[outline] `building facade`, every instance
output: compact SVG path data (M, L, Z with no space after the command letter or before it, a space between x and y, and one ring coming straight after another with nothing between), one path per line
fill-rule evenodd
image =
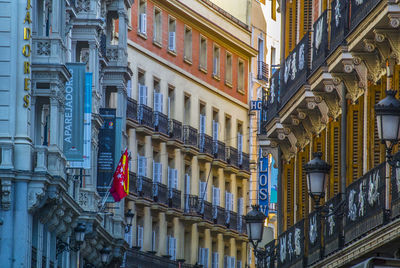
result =
M131 10L128 40L128 60L133 72L128 89L127 119L126 123L128 148L132 153L130 195L126 198L125 206L134 212L133 228L125 237L130 246L126 258L126 267L174 267L178 262L187 267L198 265L205 267L246 267L249 250L243 216L247 211L249 197L248 188L250 175L249 136L249 74L251 59L258 53L251 45L251 31L247 24L236 18L211 1L162 1L141 0L135 2Z
M125 125L126 85L131 73L127 60L127 11L134 1L102 1L92 0L70 1L48 0L12 0L0 2L0 93L1 97L0 172L1 183L0 236L0 258L2 267L98 267L102 265L101 258L102 249L109 248L110 252L107 262L112 267L119 265L127 245L124 241L124 206L99 211L98 205L101 199L97 186L97 174L98 134L105 119L99 115L101 108L110 108L123 123L120 132L116 133L122 144L126 144ZM71 134L69 127L75 115L71 105L72 92L84 87L74 86L73 80L83 81L72 66L82 66L83 74L88 73L86 99L93 104L86 112L89 116L85 119L85 124L90 126L86 131L86 159L74 164L66 157L65 145ZM114 32L117 21L119 29L119 40L115 43ZM80 245L77 235L83 233L85 238ZM76 136L72 138L83 139Z
M399 21L400 11L398 1L340 1L294 1L286 1L281 7L283 36L282 50L285 60L281 62L280 71L273 74L270 83L269 95L264 98L264 120L261 128L265 151L274 155L279 167L279 199L282 205L278 209L278 239L270 245L276 250L270 255L279 267L299 267L303 265L314 267L346 267L359 263L370 256L398 257L397 247L390 247L398 242L398 199L397 170L385 162L385 148L379 141L374 105L386 96L385 89L399 90ZM331 165L328 182L321 212L326 217L319 217L313 200L309 197L304 165L312 159L314 151L322 153L322 159Z

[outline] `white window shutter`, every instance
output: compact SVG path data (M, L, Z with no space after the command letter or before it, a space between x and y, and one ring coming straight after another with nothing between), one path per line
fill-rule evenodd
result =
M215 55L213 63L213 75L218 75L218 59Z
M190 176L189 174L185 174L185 194L190 194Z
M138 226L137 244L137 246L142 248L143 246L143 228L142 226Z
M217 206L220 206L220 188L216 188L216 197L217 199L216 200Z
M235 268L242 268L242 262L238 260L237 263L237 267Z
M139 104L147 105L147 86L139 84Z
M138 176L146 176L146 168L147 162L145 157L139 155L138 158Z
M199 247L198 254L198 260L199 264L204 264L202 263L203 261L203 249Z
M175 260L176 260L176 238L172 238L172 259Z
M219 124L218 122L213 120L213 140L216 141L218 140Z
M162 93L158 93L159 105L159 110L158 110L161 114L163 111L163 95Z
M168 168L168 188L171 188L172 186L172 170L169 166Z
M169 50L174 51L176 50L176 39L175 37L176 33L174 32L169 32Z
M199 199L200 198L202 199L203 197L205 201L207 200L206 189L206 182L204 182L200 181L199 195Z
M173 169L173 187L174 189L178 189L178 171L177 169Z
M156 251L156 231L152 231L152 251Z
M205 132L206 116L202 114L200 114L200 124L199 133L201 134L205 133Z
M172 98L168 97L167 106L168 104L167 111L167 115L169 119L171 116L171 106L170 108L171 103L171 99Z
M238 133L237 135L238 141L238 145L237 143L238 148L237 148L239 153L242 153L243 147L243 137L241 133Z
M209 251L209 250L208 248L204 248L204 255L203 253L204 261L204 265L203 263L204 268L208 268Z
M157 182L157 174L156 167L156 163L153 159L153 183Z
M147 24L147 22L146 13L142 13L141 15L140 13L140 31L142 34L146 34Z
M230 193L230 211L233 211L233 201L234 203L233 193Z
M212 268L218 268L219 264L219 253L217 252L213 252L212 255Z
M154 92L153 99L153 106L154 112L159 112L159 103L158 94L160 93Z
M231 268L235 268L235 266L236 260L235 262L235 257L230 257L231 259Z
M238 198L238 215L241 216L243 215L244 209L244 205L243 198Z
M225 192L225 209L228 210L229 210L229 194L226 190Z
M213 195L212 204L215 205L216 205L216 190L215 192L216 188L217 187L212 186L212 197Z

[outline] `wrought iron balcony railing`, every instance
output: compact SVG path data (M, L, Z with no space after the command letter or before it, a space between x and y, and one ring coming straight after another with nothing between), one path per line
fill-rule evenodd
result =
M130 194L138 194L137 187L137 178L136 173L132 172L129 172L129 190Z
M182 141L182 123L174 119L171 119L169 120L168 131L170 138L175 140Z
M269 69L268 64L267 64L263 61L258 61L258 72L257 79L260 80L268 81L269 71Z
M169 205L171 208L180 209L181 209L181 191L177 189L170 188L168 189L169 193L168 195L169 199Z
M204 133L200 133L199 135L198 133L198 147L200 152L208 154L213 155L213 141L212 137Z
M155 131L159 132L163 134L167 135L169 134L168 129L168 117L162 113L158 112L154 112L154 127Z
M190 146L197 147L198 142L197 141L197 129L187 125L184 125L183 128L183 138L184 144Z
M241 158L239 153L239 157L238 155L239 159L239 167L243 170L250 171L250 163L249 154L248 154L241 152Z
M233 166L238 167L238 153L237 149L236 149L232 147L227 147L226 150L226 159L228 163L229 164Z
M200 202L198 196L195 195L185 194L185 213L195 215L200 215L201 213L202 207Z
M237 231L238 231L238 216L236 212L230 211L226 211L227 219L229 214L229 220L226 221L226 226L230 229Z
M213 153L215 158L219 160L226 161L226 152L225 143L224 143L220 141L213 141Z
M168 199L168 187L165 185L159 182L155 182L154 184L153 182L153 197L154 201L155 201L162 204L167 205L169 204Z
M153 199L153 181L150 179L146 177L142 176L138 176L137 179L137 190L139 195L146 198Z
M128 98L127 103L127 119L129 119L133 121L137 121L138 112L138 108L136 100L132 99L133 98Z
M151 108L145 105L141 104L138 107L138 123L147 127L153 129L153 112Z
M200 198L199 200L201 208L201 214L202 214L204 219L208 221L213 221L212 208L212 204L210 202L206 201L205 201Z

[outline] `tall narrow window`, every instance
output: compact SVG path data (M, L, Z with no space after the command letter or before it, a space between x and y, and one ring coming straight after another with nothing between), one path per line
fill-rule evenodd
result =
M184 43L184 60L189 61L191 64L192 60L192 31L189 27L185 26Z
M168 29L169 33L168 42L168 49L173 52L176 52L176 21L175 19L170 17L169 20Z
M219 79L220 75L220 48L218 46L214 46L213 53L213 77Z
M139 104L147 105L147 87L145 84L145 74L141 72L139 72L138 75L138 100Z
M207 71L207 41L205 37L201 36L200 38L199 61L199 66L200 70Z
M232 56L228 51L226 54L226 58L225 75L225 83L230 86L232 86Z
M175 99L174 91L174 87L170 86L169 87L168 91L167 108L167 114L168 118L172 118L174 117Z
M243 92L244 94L244 62L240 60L238 62L238 83L237 88L239 92Z
M183 115L184 119L184 124L186 125L190 125L190 115L191 117L190 110L191 108L190 97L189 95L185 95L184 98L184 103L185 111Z
M159 8L154 8L154 25L153 40L156 44L161 45L162 43L162 15L161 10L157 9Z
M139 1L138 18L138 33L146 35L147 33L147 23L146 6L146 2L145 0L141 0Z

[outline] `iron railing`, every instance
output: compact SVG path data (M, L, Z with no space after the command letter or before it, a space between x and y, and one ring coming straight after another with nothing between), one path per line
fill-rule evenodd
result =
M132 121L137 121L138 109L136 100L132 99L133 98L128 98L127 103L127 119L134 120Z
M145 105L141 104L138 107L138 123L145 126L150 128L153 129L153 112L151 108Z
M199 135L198 133L198 147L200 152L208 154L213 155L213 141L212 137L204 133L200 133Z
M155 131L159 132L166 135L169 135L168 126L168 117L162 113L160 112L154 112L154 118L153 116L154 122L154 127Z
M208 221L213 221L212 208L212 204L210 202L206 201L200 199L200 201L202 209L201 211L202 211L203 218Z
M320 260L321 256L322 256L321 241L321 220L320 213L316 211L313 211L313 212L309 214L308 220L306 224L307 226L307 232L308 252L307 265L311 265Z
M163 204L168 205L168 189L166 185L159 182L155 182L154 184L153 182L153 195L154 201Z
M303 261L304 253L304 219L295 224L295 225L291 227L286 231L281 234L278 238L278 242L277 253L279 255L278 262L278 267L284 268L289 267L304 267Z
M183 128L183 138L184 144L190 146L197 147L197 129L194 128L188 125L184 125Z
M226 150L226 159L228 163L229 164L233 166L238 167L238 152L236 148L231 147L227 147Z
M238 163L240 163L239 166L242 170L250 171L250 163L249 154L247 154L242 152L241 154L242 156L240 157L240 153L238 157L239 157L238 161L240 161L241 158L241 162Z
M230 216L226 218L230 220L227 220L226 222L226 226L230 229L237 231L238 231L238 216L236 212L226 210L226 214Z
M169 205L171 208L180 209L181 209L181 191L177 189L171 188L168 189L169 193Z
M138 176L137 179L137 190L139 195L146 198L153 199L153 184L152 180L146 177L142 176Z
M169 121L168 130L169 135L171 139L176 139L174 140L182 141L182 123L174 119L170 119Z
M225 143L224 143L220 141L213 141L213 153L215 158L219 160L226 161L226 152Z
M323 239L324 243L324 256L327 256L341 248L343 246L342 235L343 226L342 221L343 216L342 213L338 213L334 210L337 210L341 201L341 194L339 194L334 197L325 203L324 210L328 213L326 218L324 220L324 235Z
M198 196L194 195L186 194L184 199L188 201L184 203L188 205L187 206L185 209L185 213L196 215L200 215L201 213L202 207L200 202Z
M269 71L269 69L268 64L267 64L263 61L258 61L258 72L257 79L260 80L268 81Z
M138 193L137 186L137 178L136 173L132 172L129 172L129 192L132 194L136 194Z

